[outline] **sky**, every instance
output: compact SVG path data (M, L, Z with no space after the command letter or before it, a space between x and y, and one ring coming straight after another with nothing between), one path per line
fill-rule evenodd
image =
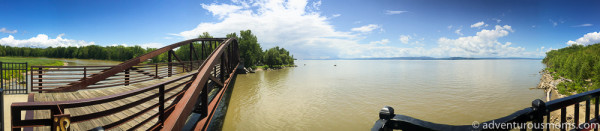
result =
M563 48L575 44L588 45L600 42L600 1L584 0L559 1L549 0L380 0L216 0L194 1L187 0L169 1L149 0L145 1L137 0L120 1L112 0L94 1L60 0L54 1L0 0L0 45L24 47L43 47L99 45L104 46L121 45L130 46L139 45L143 47L157 48L195 37L205 31L216 37L225 37L226 34L249 29L256 35L263 50L277 46L287 49L298 59L378 58L387 57L513 57L543 58L547 51Z

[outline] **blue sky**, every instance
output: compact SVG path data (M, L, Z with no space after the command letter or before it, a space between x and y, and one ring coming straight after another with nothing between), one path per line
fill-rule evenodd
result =
M146 47L160 47L194 37L203 32L208 32L217 38L229 33L250 28L257 36L264 49L279 46L290 50L297 58L308 59L432 56L430 57L528 57L543 58L546 51L565 47L571 44L591 44L600 42L600 10L598 1L540 1L494 0L461 0L457 1L439 0L379 0L375 1L357 0L327 0L323 1L305 0L259 0L247 1L241 0L183 1L10 1L0 0L0 7L0 44L14 46L31 46L35 47L97 45L140 45Z

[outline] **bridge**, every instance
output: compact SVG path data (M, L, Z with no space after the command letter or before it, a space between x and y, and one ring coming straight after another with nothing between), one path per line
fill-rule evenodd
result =
M233 38L197 38L183 41L169 45L113 66L31 66L30 91L27 102L17 102L11 104L11 125L13 130L50 130L54 131L73 130L207 130L213 120L216 110L224 95L226 90L234 85L236 76L236 69L241 66L237 40ZM189 46L189 60L185 61L175 54L174 49L185 47ZM167 62L161 63L149 63L151 59L162 55L168 58Z

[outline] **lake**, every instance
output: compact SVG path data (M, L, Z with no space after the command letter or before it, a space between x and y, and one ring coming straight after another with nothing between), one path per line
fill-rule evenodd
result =
M267 71L260 71L250 74L239 74L229 103L229 107L226 115L223 130L369 130L377 119L379 110L386 105L392 106L397 114L401 114L436 123L469 125L474 121L480 122L499 118L510 114L521 109L531 106L531 102L536 99L546 100L543 90L530 88L535 88L541 76L539 73L544 67L540 60L296 60L297 67Z

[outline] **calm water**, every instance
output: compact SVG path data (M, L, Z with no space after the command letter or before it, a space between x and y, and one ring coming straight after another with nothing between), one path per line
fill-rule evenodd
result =
M531 106L531 100L544 98L543 90L533 89L539 81L540 76L538 72L544 67L540 60L378 60L299 60L295 62L299 67L270 71L262 71L252 74L240 74L237 79L226 116L223 130L369 130L378 118L378 112L385 104L394 107L397 114L402 114L437 123L470 125L474 121L485 121L505 116L523 108Z

